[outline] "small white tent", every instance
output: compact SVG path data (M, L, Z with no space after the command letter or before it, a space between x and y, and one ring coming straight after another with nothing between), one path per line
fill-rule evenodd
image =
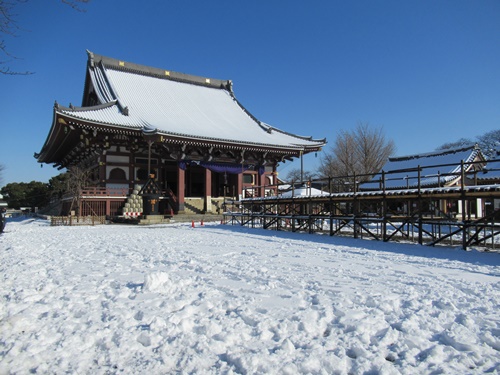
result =
M318 189L305 185L302 186L294 189L293 189L281 194L281 197L285 198L298 197L308 197L313 196L328 195L328 193Z

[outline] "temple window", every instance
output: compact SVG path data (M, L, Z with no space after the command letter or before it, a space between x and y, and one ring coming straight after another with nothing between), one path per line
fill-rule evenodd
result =
M243 183L246 184L255 184L255 175L253 174L243 174Z
M114 168L110 171L109 175L109 179L112 180L126 180L126 174L124 170L120 168Z

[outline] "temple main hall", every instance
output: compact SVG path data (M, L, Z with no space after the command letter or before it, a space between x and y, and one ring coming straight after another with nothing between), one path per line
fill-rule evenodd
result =
M326 140L292 134L260 121L239 102L234 94L232 81L208 78L140 65L88 52L82 106L62 106L56 102L53 109L53 121L42 149L34 155L38 162L52 165L60 169L78 168L89 172L87 196L94 195L102 204L91 209L102 211L111 216L123 212L127 197L146 183L151 176L169 202L169 210L182 214L191 206L202 212L213 212L223 197L260 197L276 194L271 186L276 184L278 164L318 151L326 144Z

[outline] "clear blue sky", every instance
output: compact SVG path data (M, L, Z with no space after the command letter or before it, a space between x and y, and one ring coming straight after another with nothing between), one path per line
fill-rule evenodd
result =
M397 144L397 156L431 151L444 143L477 136L500 128L500 0L493 0L321 1L235 0L143 0L93 0L83 7L87 12L78 12L56 0L30 0L16 8L19 29L17 38L5 38L8 51L23 59L10 62L10 68L18 71L31 70L36 74L27 76L0 76L0 163L5 166L0 187L10 182L46 181L61 172L46 164L42 169L32 155L41 149L51 126L53 103L81 105L87 55L86 50L127 61L196 75L233 80L236 97L260 120L290 132L329 140L328 150L340 130L348 130L360 122L383 127L386 136ZM324 151L304 158L305 170L315 171ZM300 167L300 162L281 164L280 174L284 176L292 169Z

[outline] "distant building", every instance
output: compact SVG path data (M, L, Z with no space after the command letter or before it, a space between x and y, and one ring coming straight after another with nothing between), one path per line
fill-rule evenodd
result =
M477 145L472 145L464 147L399 157L391 157L382 168L379 174L375 175L370 182L364 183L360 186L362 190L376 190L384 188L389 190L422 187L433 187L456 186L461 183L462 163L464 164L464 172L466 172L466 177L474 176L474 172L481 171L486 163L485 157Z
M483 154L477 144L458 148L443 150L427 153L390 158L379 173L374 176L371 181L361 184L359 189L363 191L378 190L395 190L437 188L446 188L466 186L477 185L487 162ZM434 207L427 209L447 214L462 215L462 206L458 200L448 201L444 199L440 201L439 207ZM484 213L486 202L478 199L476 204L467 208L468 212L476 217L481 217ZM406 211L409 207L402 207L401 210Z
M134 64L88 52L87 68L81 107L55 105L52 125L42 149L35 156L39 163L52 164L60 169L75 166L90 170L94 187L101 189L92 191L105 205L106 214L116 214L123 204L123 191L131 192L138 185L143 185L152 173L158 186L166 192L175 211L182 212L201 202L198 211L211 212L214 199L226 196L261 196L272 193L256 187L275 183L277 163L297 158L304 154L320 150L326 143L325 139L313 139L288 133L260 121L247 111L235 97L231 81L196 76Z
M500 184L500 153L498 150L494 159L489 159L486 165L480 172L475 175L476 183L478 185L496 185ZM490 213L494 210L500 210L500 199L493 199L495 200L485 201L485 212L486 214Z

